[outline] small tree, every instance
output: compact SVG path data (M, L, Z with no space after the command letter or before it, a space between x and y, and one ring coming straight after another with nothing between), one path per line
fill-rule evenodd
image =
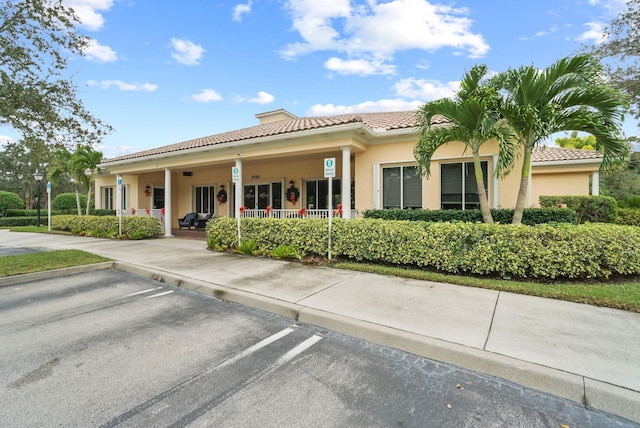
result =
M0 191L0 216L5 217L8 210L13 209L23 209L25 206L24 201L17 194L10 192L4 191Z
M53 209L61 210L67 213L71 213L76 207L76 194L72 193L61 193L54 198L51 205ZM81 208L85 208L87 205L87 196L81 193L78 197L80 201Z
M461 82L461 88L454 101L446 98L427 103L419 109L419 140L414 150L414 154L420 174L429 177L431 158L438 148L451 142L462 142L466 148L471 150L481 212L485 223L493 223L492 216L485 189L484 180L479 151L481 146L491 140L497 141L500 147L498 162L496 166L496 175L501 177L507 174L513 166L517 147L512 141L511 131L507 123L501 118L496 109L497 95L493 88L480 83L488 71L486 65L477 65L472 68L470 72L466 73ZM435 127L431 125L432 118L437 115L443 116L450 120L450 125Z

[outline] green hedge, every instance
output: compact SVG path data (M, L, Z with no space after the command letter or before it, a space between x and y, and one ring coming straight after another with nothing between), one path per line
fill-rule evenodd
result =
M437 222L483 222L483 218L480 210L428 210L422 209L414 210L384 209L382 210L365 210L362 215L366 218L375 219L420 221ZM524 210L522 224L533 225L547 223L567 223L576 224L576 215L574 210L570 209L544 208L529 208ZM491 209L494 222L502 224L509 224L512 222L514 211L513 209Z
M617 209L617 203L614 198L606 196L540 196L539 201L541 207L546 208L556 207L560 204L566 204L567 208L574 210L576 212L578 224L589 222L598 222L611 223L615 222Z
M24 201L16 194L11 192L5 191L0 190L0 216L6 216L7 211L13 209L21 209L25 207Z
M0 217L0 227L25 226L37 226L37 217L30 217L22 216L20 217L6 217L4 218ZM43 225L48 224L48 218L46 214L41 216L41 224Z
M618 224L625 225L640 226L640 209L618 208L617 215L615 223Z
M89 216L63 215L61 216L52 217L52 229L68 231L75 233L98 237L118 237L119 225L118 217L112 216ZM140 239L155 238L162 235L162 230L160 220L154 217L133 216L131 217L122 217L122 234L134 239Z
M6 216L9 217L23 217L25 216L30 217L37 216L37 209L23 209L21 210L8 210ZM66 213L59 210L52 210L52 215L61 215ZM41 215L47 216L48 212L47 208L41 208Z
M612 275L640 275L640 229L635 227L599 224L575 225L561 224L532 226L492 225L476 223L447 223L395 221L372 219L348 220L335 219L333 223L332 250L334 255L362 261L418 266L450 273L545 279L566 278L580 279L591 278L606 278ZM289 219L241 219L241 230L243 241L254 240L262 252L268 253L280 245L295 246L301 254L327 254L327 220ZM207 240L209 247L220 250L237 246L236 219L220 218L209 222L207 226Z

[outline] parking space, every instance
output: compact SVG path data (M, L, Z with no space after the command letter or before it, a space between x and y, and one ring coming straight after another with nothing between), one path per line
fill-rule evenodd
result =
M631 422L506 382L311 326L125 273L111 270L100 270L0 288L0 427L47 426L279 426L488 426L557 427L562 424L581 427L634 426Z

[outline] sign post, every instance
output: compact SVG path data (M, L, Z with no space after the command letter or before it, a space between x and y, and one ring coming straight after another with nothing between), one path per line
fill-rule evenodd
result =
M116 203L117 211L119 222L119 236L123 235L122 234L122 201L121 197L122 193L122 180L121 176L118 176L117 179L117 196L116 194L117 199Z
M329 212L328 221L328 258L330 261L332 257L331 250L331 234L332 228L333 206L333 201L332 180L335 175L336 170L335 163L335 158L324 158L324 177L328 179L328 208Z
M241 171L239 166L233 166L232 169L232 182L236 185L236 189L240 186L241 182ZM240 215L238 205L240 202L237 197L234 197L236 206L237 229L238 243L239 247L241 244L241 234L240 219ZM239 190L236 190L235 196L239 194Z
M48 199L48 204L47 202L48 210L48 231L51 231L51 181L47 182L46 188Z

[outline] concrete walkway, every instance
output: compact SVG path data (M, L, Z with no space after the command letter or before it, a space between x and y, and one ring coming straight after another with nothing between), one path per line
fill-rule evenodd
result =
M43 249L79 249L113 259L115 268L149 277L175 285L272 312L294 319L484 373L499 377L640 422L640 313L636 313L489 290L303 265L299 263L211 252L202 241L169 238L141 241L121 241L58 235L19 233L0 230L0 247ZM0 286L15 284L23 278L0 278ZM24 279L52 275L48 273L25 275Z

